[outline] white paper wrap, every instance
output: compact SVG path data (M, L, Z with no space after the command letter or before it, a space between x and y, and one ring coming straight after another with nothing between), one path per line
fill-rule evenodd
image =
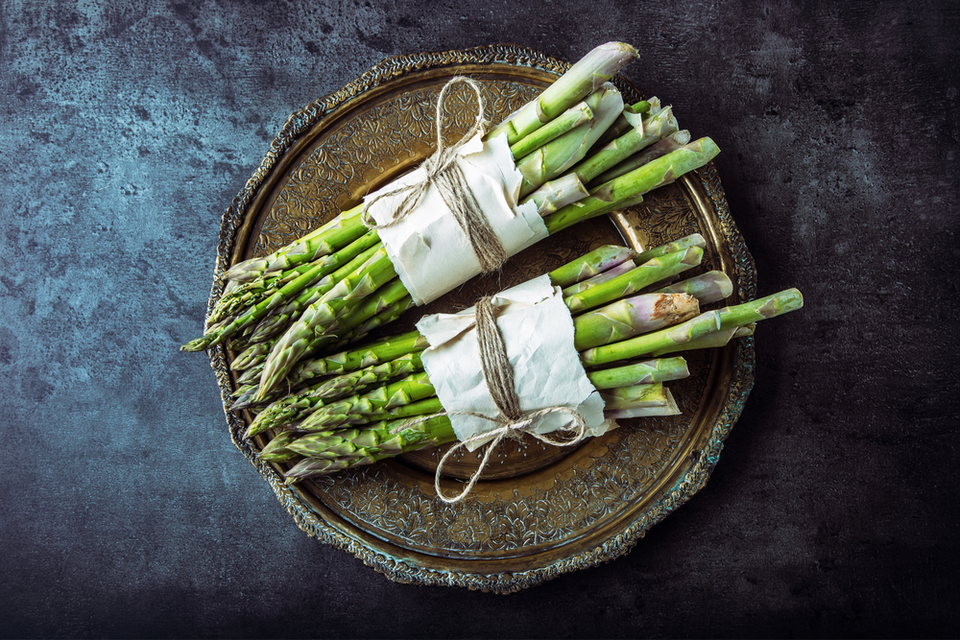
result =
M416 304L423 305L459 286L481 273L481 268L467 237L435 188L430 188L418 206L407 216L395 224L377 230L401 280ZM489 223L508 255L515 254L549 235L535 204L517 205L522 176L516 168L504 135L485 142L479 133L460 148L458 161L469 185ZM383 197L369 205L368 212L378 225L384 225L393 220L393 214L406 193ZM419 168L366 197L367 201L405 185L422 182L424 170Z
M585 420L588 436L598 436L617 425L604 419L602 399L587 377L574 346L574 329L570 314L563 302L560 288L552 286L548 274L497 294L492 301L498 312L497 323L503 337L508 358L514 370L516 388L524 413L559 406L577 410ZM422 355L422 361L444 409L448 412L456 435L462 441L499 427L495 422L452 412L468 411L492 417L498 416L499 412L489 392L482 370L476 332L475 309L471 307L457 314L436 314L424 317L417 325L417 329L429 342L430 346ZM530 430L542 434L573 425L573 419L567 412L556 412L537 417ZM466 446L472 451L484 443L479 441Z

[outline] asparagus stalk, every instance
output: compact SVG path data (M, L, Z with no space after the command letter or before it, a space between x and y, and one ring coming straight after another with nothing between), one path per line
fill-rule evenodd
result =
M706 246L703 236L699 234L694 234L675 241L670 242L637 255L631 262L622 263L602 273L567 287L563 291L564 297L568 297L580 292L589 287L613 279L650 260L693 247L702 248ZM732 282L723 272L713 271L706 274L689 279L670 287L665 287L656 291L658 293L684 293L696 297L704 303L729 296L732 291ZM712 297L726 290L729 286L729 291L719 298Z
M699 303L695 297L684 294L660 294L655 293L635 296L617 301L593 312L574 317L575 339L575 347L579 350L620 341L636 335L652 331L677 324L693 317L699 313Z
M685 351L725 347L732 339L746 337L753 334L755 330L755 323L750 323L745 325L727 329L721 329L685 343L674 344L655 351L649 355L653 357L660 357L666 354L672 354Z
M568 174L543 184L538 190L528 196L524 202L531 201L535 203L539 213L543 216L551 215L567 205L589 196L589 192L580 179L574 174Z
M612 410L658 407L666 406L668 401L665 393L666 389L662 383L652 383L601 391L600 395L604 402L605 411Z
M607 271L570 286L562 289L563 297L568 297L580 293L589 288L608 281L620 276L636 268L637 264L633 261L629 261L615 266Z
M361 219L362 206L358 205L326 224L265 257L249 259L231 267L225 274L226 279L241 282L255 280L293 268L300 264L312 262L322 257L333 253L347 246L368 232Z
M689 371L685 359L681 357L672 357L668 358L656 358L623 366L587 371L588 378L597 390L610 389L638 384L646 384L676 380L685 378L689 376Z
M614 86L608 82L585 100L594 116L591 120L575 128L531 152L516 162L516 167L523 177L520 193L521 198L531 193L544 183L560 175L584 158L600 136L615 120L623 108L622 96Z
M425 372L418 372L410 375L396 382L375 389L366 393L321 406L299 425L299 429L306 431L328 429L348 422L352 416L373 414L381 411L407 405L415 401L434 396L435 390Z
M612 79L621 68L639 56L635 48L621 42L611 42L599 46L589 52L541 93L537 98L523 106L489 134L488 139L500 135L506 135L509 143L513 144L551 120L595 91L604 83Z
M700 233L694 233L649 249L638 254L635 259L638 264L672 253L694 247L697 247L702 249L706 247L706 240Z
M395 434L392 430L409 421L405 419L381 423L376 428L335 432L320 432L299 438L286 446L296 454L310 456L314 450L320 453L315 457L307 457L285 473L289 484L300 479L324 474L372 463L407 452L439 446L457 439L446 416L440 416L416 424ZM337 449L334 453L329 453L333 447Z
M548 231L552 234L580 222L626 206L626 202L639 197L661 186L671 183L683 174L703 166L719 153L719 149L711 139L705 137L678 149L649 163L602 184L590 190L591 195L583 200L568 205L545 219Z
M603 305L638 291L654 283L699 265L702 259L703 251L698 246L652 259L624 274L585 290L574 294L563 300L572 314Z
M656 293L683 293L697 298L701 305L707 304L725 299L733 293L733 283L729 277L721 271L713 270L667 286L657 290Z
M649 163L656 159L668 154L689 144L691 137L688 130L680 130L667 135L649 147L644 149L599 175L592 180L592 184L601 184L612 180Z
M419 400L413 400L407 404L395 406L389 409L383 409L367 411L360 411L338 415L327 414L324 421L328 423L323 429L340 429L356 427L362 428L379 422L397 420L403 418L416 418L444 412L443 405L435 395ZM309 428L299 427L305 433L312 433L319 429L317 424L311 424Z
M654 353L663 353L681 344L688 343L714 332L733 328L793 311L802 307L803 300L799 290L789 289L769 296L716 311L709 311L678 325L611 344L581 351L581 360L585 366L594 366Z
M339 321L340 329L337 335L339 339L331 345L331 350L340 349L356 342L367 334L379 327L397 319L407 310L415 305L411 297L405 291L401 283L397 281L386 286L382 294L376 300L372 300L351 312ZM397 302L391 302L393 295L389 292L395 288L404 293Z
M321 376L346 373L395 359L404 355L421 352L430 345L416 330L391 337L366 346L310 360L295 368L293 377L300 380L308 380Z
M677 131L678 127L671 108L668 108L651 117L640 127L629 130L609 143L574 167L571 171L579 177L582 182L589 183L603 173L615 167L634 154L655 143L665 136Z
M674 397L669 389L664 388L664 395L666 400L666 404L662 406L646 407L631 407L618 410L614 409L604 412L605 418L617 420L623 419L675 415L679 415L681 412Z
M616 245L604 245L550 272L549 276L552 284L561 288L568 287L584 280L601 274L616 266L629 261L636 256L636 251L627 247Z
M631 130L643 127L643 120L646 114L655 114L661 111L659 98L653 97L648 100L643 100L631 105L626 105L622 113L617 119L597 141L596 146L602 148L617 138Z
M535 130L514 144L510 146L511 153L515 159L522 158L537 149L575 128L593 119L594 115L587 102L581 102L561 114L545 125Z

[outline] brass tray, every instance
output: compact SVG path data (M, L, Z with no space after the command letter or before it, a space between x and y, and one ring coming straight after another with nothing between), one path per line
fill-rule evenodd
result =
M225 409L232 440L266 480L303 532L347 551L394 581L424 585L449 585L500 593L516 592L567 572L607 562L629 551L644 533L703 487L752 387L754 360L752 337L718 349L686 356L693 376L671 387L683 411L682 416L625 421L619 429L574 448L548 448L534 440L504 446L466 501L449 506L434 495L433 478L439 452L427 451L288 487L281 477L285 467L259 461L256 454L266 441L261 436L249 442L240 437L252 416ZM499 45L468 50L394 57L381 62L336 93L320 99L290 116L262 163L223 216L210 306L221 296L224 271L237 261L277 249L361 200L363 195L415 166L432 152L434 141L434 104L440 89L453 75L469 75L482 83L488 120L496 123L550 83L570 65L521 46ZM423 313L460 310L479 298L543 273L599 245L614 242L644 248L699 231L709 240L701 270L723 269L736 283L732 303L755 297L756 269L732 218L713 164L651 195L639 207L571 228L514 257L497 277L482 277L386 328L391 333L409 330ZM445 106L451 139L468 128L476 108L469 93L454 93ZM222 346L209 351L226 408L235 385L228 366L235 354ZM452 492L477 463L474 452L450 464L447 490ZM619 77L615 82L629 103L643 98L638 90Z

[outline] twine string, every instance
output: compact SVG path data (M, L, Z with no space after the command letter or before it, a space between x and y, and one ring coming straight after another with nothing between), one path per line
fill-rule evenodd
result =
M436 122L437 144L436 151L421 164L425 174L421 181L399 187L369 199L364 203L361 220L367 228L378 229L395 225L412 213L421 203L431 186L436 189L466 236L483 272L488 273L498 270L507 259L508 255L489 223L457 160L460 149L477 134L482 132L485 124L483 97L478 82L466 77L456 76L444 85L438 97L436 107ZM443 134L444 117L443 108L449 88L460 83L466 84L474 91L479 109L474 124L456 144L445 146ZM369 208L380 199L404 194L388 220L378 224L370 215Z
M394 429L394 433L417 425L439 416L466 415L496 423L497 428L477 434L457 443L442 456L435 473L435 491L442 501L449 504L459 502L470 493L488 464L494 450L507 438L519 440L526 433L551 446L572 446L584 440L587 436L585 418L575 409L563 406L556 406L525 413L520 409L520 399L516 389L513 369L508 358L502 334L496 323L496 313L490 297L484 297L476 304L476 325L482 370L491 396L499 411L498 415L493 417L470 411L446 411L420 417L406 422ZM459 449L487 441L486 449L479 465L459 494L452 496L445 495L440 485L443 467ZM558 439L533 431L533 425L536 418L553 413L567 413L574 419L574 426L564 430L573 432L571 437Z

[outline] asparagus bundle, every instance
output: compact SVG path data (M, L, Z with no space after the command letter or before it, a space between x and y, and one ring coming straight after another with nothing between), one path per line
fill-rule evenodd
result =
M549 274L557 287L595 281L563 299L574 316L575 342L590 379L605 401L607 418L678 414L677 404L663 382L687 376L684 359L659 357L683 349L720 346L736 336L750 333L754 322L799 308L803 303L798 291L790 290L763 299L701 314L697 303L716 302L730 295L733 286L723 273L711 272L638 296L633 294L699 263L703 238L692 236L642 254L648 260L629 272L598 282L597 268L584 271L580 277L564 278L564 274L576 273L582 263L573 263ZM411 420L443 411L427 375L423 373L418 354L427 345L413 333L321 360L324 374L340 373L301 395L281 400L260 413L247 432L248 437L269 429L280 431L262 451L263 459L276 462L304 457L286 473L291 480L323 474L456 440L449 418L443 415ZM604 263L600 277L624 263ZM622 365L624 361L656 355L654 360ZM665 311L661 305L668 301L675 313ZM618 366L602 369L593 367L616 362ZM699 301L687 292L699 294Z
M411 403L408 410L385 418L366 427L352 425L345 429L329 429L310 432L294 428L281 431L262 451L263 460L278 462L302 458L285 473L289 482L376 462L400 454L453 442L457 439L448 416L433 415L418 421L409 419L421 410L432 413L436 407ZM676 403L661 382L645 382L616 387L601 394L606 404L605 417L616 419L678 413ZM689 342L691 334L684 328L672 333L669 328L652 333L646 347L635 347L632 354L649 355L683 349L722 346L732 335L727 332L714 331L722 340L708 343L701 337ZM762 300L731 308L731 315L743 314L757 318L767 318L799 308L803 304L799 291L789 290ZM671 358L669 363L661 359L639 364L655 372L662 368L675 370L681 358ZM595 385L601 371L614 380L626 366L588 372ZM632 357L630 351L625 349L619 354L624 358ZM651 373L645 380L657 380L657 373Z
M722 299L716 295L730 292L729 277L714 271L721 283L711 291L702 288L700 299L684 291L654 293L627 297L652 283L693 268L701 262L704 239L696 234L688 242L671 245L677 251L660 253L647 252L649 259L640 266L635 265L635 253L623 247L604 246L550 273L550 280L556 286L570 285L575 282L595 282L589 289L582 289L565 298L568 308L592 309L575 317L576 348L582 349L616 340L671 324L695 315L700 304ZM278 400L257 415L247 432L248 437L269 429L284 426L273 416L278 415L286 422L298 421L302 430L325 419L321 414L330 413L329 401L394 377L399 373L414 374L422 371L418 353L428 346L426 340L415 331L336 356L309 361L298 371L298 382L336 373L343 374L329 381L309 386L301 392ZM633 267L620 276L605 281L601 276L620 270L624 264ZM312 418L304 420L303 410L318 411ZM247 402L240 402L234 408L248 406ZM292 414L293 407L301 410Z
M210 315L204 336L182 347L188 351L205 350L230 337L232 349L246 349L235 368L244 368L241 384L259 382L257 391L247 396L259 402L272 398L277 388L291 388L291 376L305 357L338 347L399 316L414 303L402 283L376 232L365 227L362 207L355 207L326 225L266 257L248 260L228 270L226 292ZM607 181L598 180L645 149L678 131L672 112L653 100L625 108L618 92L606 81L637 54L633 48L616 42L596 48L534 101L511 116L486 138L506 135L523 181L520 193L536 204L550 235L577 223L639 202L647 192L709 162L719 151L708 137L677 147ZM634 126L620 126L630 116ZM601 149L594 147L599 139L605 142Z

